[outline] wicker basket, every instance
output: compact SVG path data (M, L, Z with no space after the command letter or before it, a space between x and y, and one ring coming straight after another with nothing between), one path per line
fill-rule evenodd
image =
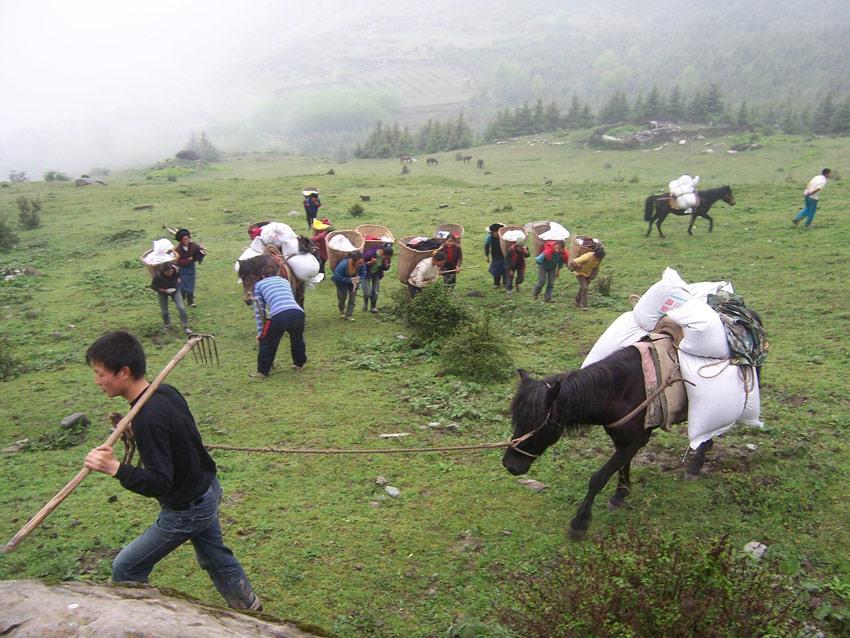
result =
M175 264L178 257L177 251L173 250L168 251L168 254L172 256L172 260L161 262L158 264L152 265L145 262L145 258L153 252L153 248L143 253L140 259L150 275L151 279L155 276L162 265L166 263L171 264Z
M330 240L337 235L342 235L346 237L355 248L355 250L363 251L364 245L364 238L357 230L338 230L330 233L326 236L326 241L328 256L328 264L332 272L339 261L346 257L348 253L334 249L330 244Z
M526 233L526 237L528 233L523 227L515 225L508 225L504 226L498 230L499 241L503 256L507 257L509 247L516 242L507 241L503 239L503 234L508 231L513 230L520 230Z
M365 224L361 224L354 229L364 237L364 250L381 246L388 242L378 239L374 240L366 239L367 236L385 237L389 239L389 243L394 243L395 240L392 232L389 228L379 225Z
M414 238L415 236L402 237L398 244L398 275L401 283L406 284L408 279L416 264L422 260L431 256L435 252L432 250L417 250L407 246L407 242Z
M539 255L543 248L544 242L539 236L550 229L550 225L549 221L537 221L526 223L523 227L523 231L534 240L534 255Z
M458 233L461 240L464 233L464 229L463 225L459 224L449 223L444 223L437 226L435 230L435 237L439 231L447 231L450 233ZM457 242L460 243L460 240Z
M574 260L578 257L589 252L594 252L602 244L598 239L587 236L575 235L577 236L573 236L569 252L570 256L570 260Z

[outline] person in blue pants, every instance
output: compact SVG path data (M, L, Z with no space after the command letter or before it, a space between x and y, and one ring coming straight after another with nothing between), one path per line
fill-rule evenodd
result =
M804 198L805 206L796 215L791 221L796 227L802 219L806 218L805 227L812 225L819 201L819 194L831 176L831 170L825 167L821 173L810 180L804 192Z

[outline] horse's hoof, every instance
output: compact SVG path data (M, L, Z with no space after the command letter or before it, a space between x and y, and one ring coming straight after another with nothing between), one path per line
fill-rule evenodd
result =
M587 529L580 530L570 527L569 532L569 538L575 541L584 540L587 533Z
M684 475L684 480L696 480L700 478L700 474L696 473L686 472Z
M622 500L617 501L613 499L609 499L607 504L607 508L610 513L619 509L624 505L624 501Z

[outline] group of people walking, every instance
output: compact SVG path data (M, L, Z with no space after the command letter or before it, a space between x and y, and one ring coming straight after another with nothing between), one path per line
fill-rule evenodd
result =
M184 227L176 232L175 237L177 244L175 251L177 256L175 261L161 264L157 269L150 286L157 293L162 320L166 330L171 327L169 300L173 302L178 312L182 328L187 334L191 333L186 305L196 307L195 293L196 265L202 263L207 251L201 246L193 242L190 231Z

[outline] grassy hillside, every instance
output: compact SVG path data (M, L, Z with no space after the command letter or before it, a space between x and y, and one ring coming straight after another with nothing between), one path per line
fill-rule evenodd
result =
M252 154L175 178L143 171L114 176L105 187L76 188L68 183L28 183L0 189L0 211L16 223L16 198L22 195L43 201L42 227L19 232L19 247L0 256L0 270L34 266L42 276L18 276L0 283L2 361L22 373L0 382L0 446L58 432L60 418L84 410L94 422L82 443L68 449L4 454L0 470L0 537L5 542L79 467L85 452L108 436L107 413L126 406L101 394L82 358L87 345L106 329L127 328L142 337L154 375L183 343L178 334L162 335L156 300L138 257L167 226L188 226L211 253L200 269L192 327L216 334L222 367L205 369L185 360L168 379L186 394L206 442L250 446L356 447L433 446L505 440L513 381L482 386L436 375L436 356L408 350L403 328L384 313L340 320L331 283L324 283L306 296L308 365L302 373L290 372L284 342L277 372L264 383L248 379L256 358L252 312L242 302L232 263L247 244L246 225L262 219L279 219L303 231L300 190L307 184L320 187L325 213L342 229L369 222L388 225L397 236L430 232L443 221L463 223L467 271L460 275L456 294L471 311L495 317L516 366L541 375L576 367L604 328L671 265L688 281L728 279L765 320L772 346L761 389L764 430L734 429L716 445L702 481L683 482L680 461L687 443L683 428L655 436L634 470L635 491L626 510L610 514L599 498L589 536L599 539L609 527L649 534L665 528L706 543L726 533L737 548L754 539L769 545L769 556L801 579L850 587L848 505L843 493L848 477L846 373L850 357L846 341L849 183L838 178L828 185L812 229L791 227L805 182L825 165L839 172L850 163L850 149L843 140L765 139L761 150L727 155L732 139L715 139L653 151L589 151L570 138L561 145L519 142L475 149L484 171L439 154L439 167L426 167L423 157L406 176L396 160L335 163L318 159ZM512 602L511 585L519 575L536 573L557 554L580 551L564 534L590 475L609 457L610 445L602 430L560 442L535 464L530 475L550 487L535 495L502 470L499 453L344 456L282 456L215 453L225 494L222 515L225 538L242 561L270 613L343 635L441 636L459 613L490 620ZM130 494L105 476L91 476L15 553L0 556L0 578L108 579L111 556L155 517L156 503ZM557 219L574 232L601 237L609 250L603 270L614 278L610 297L591 294L591 312L577 313L571 305L577 286L568 272L557 281L555 305L532 301L529 287L511 299L493 288L483 257L484 228L493 221L521 223L538 219ZM732 184L738 204L716 204L714 233L701 220L690 238L680 217L665 222L666 240L644 236L643 199L683 172L700 175L704 187ZM217 604L217 595L185 546L161 563L151 581ZM374 480L380 474L401 490L399 499L386 498ZM363 194L371 195L363 216L353 220L346 211ZM392 268L379 306L399 284ZM410 432L398 443L377 438L382 433ZM458 424L457 433L427 426L433 422Z

